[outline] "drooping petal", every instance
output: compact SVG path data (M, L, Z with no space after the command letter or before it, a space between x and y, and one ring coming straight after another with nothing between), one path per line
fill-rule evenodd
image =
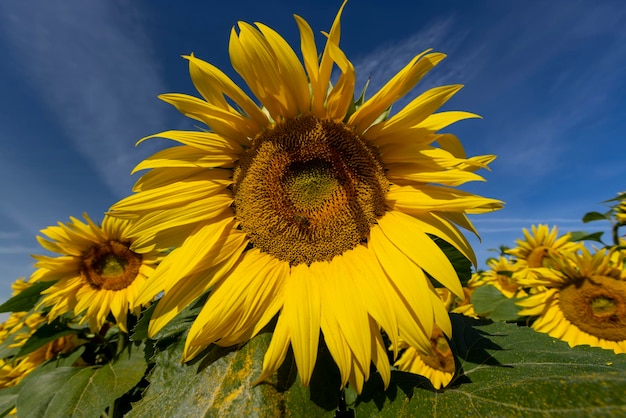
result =
M285 284L285 301L279 322L284 318L289 329L294 356L302 384L306 386L309 382L316 361L320 330L321 304L319 284L313 271L303 263L291 268L291 274Z

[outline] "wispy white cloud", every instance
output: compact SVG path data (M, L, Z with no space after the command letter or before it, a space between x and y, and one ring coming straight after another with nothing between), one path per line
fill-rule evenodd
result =
M136 3L127 1L113 2L52 2L41 0L30 2L0 2L0 32L8 42L19 61L19 68L39 93L41 100L77 149L94 167L115 195L127 195L132 182L128 172L150 148L145 146L139 152L134 149L134 142L147 133L162 116L154 96L164 91L158 63L153 57L150 39L143 29L142 20Z
M406 39L395 42L389 42L381 45L364 55L354 57L354 63L358 78L357 85L362 87L369 78L370 82L368 89L368 97L377 91L415 56L428 49L454 57L454 65L447 65L445 60L435 69L430 72L412 93L397 103L396 110L400 108L419 92L438 85L463 83L472 77L480 68L475 65L470 65L482 51L479 47L471 51L459 52L469 33L458 30L455 26L456 20L454 16L446 16L435 20L431 23Z
M40 248L36 247L28 247L20 245L13 245L5 246L0 244L0 254L16 254L33 253L42 252Z

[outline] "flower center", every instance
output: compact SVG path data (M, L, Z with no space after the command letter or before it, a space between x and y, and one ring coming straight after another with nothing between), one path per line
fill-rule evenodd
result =
M594 276L590 279L586 278L579 282L568 285L559 292L559 305L565 317L581 330L596 337L611 341L626 341L626 282L605 276Z
M307 116L282 122L259 135L253 142L253 146L245 152L234 171L233 192L236 218L254 246L292 265L322 261L327 261L367 240L370 228L385 211L385 197L389 184L377 154L363 139L339 123Z
M85 281L89 283L93 289L120 290L126 288L133 282L139 272L142 261L141 255L135 253L130 250L128 244L117 241L110 241L103 243L98 243L82 254L81 275Z
M420 354L424 363L434 369L448 373L455 373L455 362L453 353L441 329L434 327L430 340L432 350L431 354L427 356Z
M543 245L533 249L527 258L528 267L532 268L549 267L543 262L548 258L549 254L549 249Z

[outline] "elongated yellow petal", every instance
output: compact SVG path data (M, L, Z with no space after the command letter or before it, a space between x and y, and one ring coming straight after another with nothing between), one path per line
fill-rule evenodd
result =
M185 145L188 145L196 149L199 149L211 154L222 152L230 154L236 154L241 153L243 149L240 143L230 138L224 137L212 132L194 131L170 130L147 136L138 141L138 144L150 138L164 138L173 140Z
M361 299L361 293L352 291L360 285L354 279L355 271L351 271L343 256L338 256L333 259L329 266L323 266L332 272L316 279L320 281L320 287L324 296L323 305L335 317L343 335L356 360L364 370L369 370L369 365L371 361L371 348L368 319L366 307L367 301Z
M262 128L257 122L237 112L232 112L206 102L202 100L188 95L172 93L159 95L160 99L176 107L180 112L189 117L203 122L219 135L225 137L235 140L242 144L246 144L249 138L254 137Z
M395 304L396 300L391 296L396 290L390 286L385 273L376 259L376 255L372 249L364 246L357 246L353 250L345 252L343 256L348 269L353 274L360 278L359 281L367 282L367 286L356 285L352 291L361 294L361 300L365 303L369 314L386 332L391 341L393 350L397 353L397 337L399 334L396 315L398 310Z
M324 340L329 351L339 369L342 388L348 381L352 365L352 356L350 348L343 335L341 329L335 316L324 308L321 313L321 329L324 336ZM325 292L322 286L322 298L324 298ZM323 303L326 300L322 299Z
M224 218L223 220L197 228L185 242L190 243L202 243L200 247L189 250L181 247L172 251L157 268L155 273L142 289L136 301L136 305L142 305L148 303L158 294L163 291L169 292L172 287L181 282L178 278L179 271L182 278L195 272L200 273L212 267L211 264L203 264L215 258L218 252L223 250L220 246L224 244L225 237L233 227L233 218ZM227 255L233 255L235 250L231 248L232 252ZM200 296L200 294L195 294L193 298Z
M239 158L238 154L233 153L225 150L221 151L217 146L212 154L189 146L183 145L181 146L173 147L162 150L147 158L137 165L134 169L132 173L145 169L158 168L192 168L201 167L205 168L224 167L232 167L234 162Z
M395 246L399 249L416 264L426 271L440 283L446 287L460 298L463 298L463 290L457 275L449 260L442 251L426 234L415 219L410 216L398 211L389 211L378 222L383 232Z
M410 91L424 75L438 64L445 56L444 54L436 53L427 54L428 50L415 57L372 97L368 100L352 115L348 121L348 125L355 127L356 132L361 133L365 131L389 106Z
M474 118L480 118L482 117L473 113L462 111L446 111L433 114L428 117L419 124L420 127L431 131L436 132L452 124L462 120Z
M281 314L278 319L277 323L272 335L272 339L264 357L263 366L263 370L261 374L254 384L257 384L266 379L278 369L285 359L290 344L291 338L290 334L291 330L288 318Z
M199 168L179 168L174 171L162 168L158 169L153 169L142 175L133 187L133 192L140 192L163 187L171 183L189 181L205 180L212 182L221 182L228 179L232 180L232 171L228 169L223 169L217 168L213 169Z
M462 88L462 85L453 85L449 86L443 86L430 89L413 100L400 111L389 119L379 123L369 129L368 136L375 144L378 137L392 132L404 132L408 129L417 126L435 111L441 107L446 101Z
M464 184L471 181L486 181L483 177L474 173L459 169L451 169L443 171L434 171L430 172L420 170L419 164L390 164L386 167L388 168L387 177L399 184L410 184L415 183L419 184L428 183L435 183L450 186L456 186Z
M297 102L291 91L287 89L276 67L276 58L264 37L252 26L244 22L239 22L239 35L233 30L231 34L230 49L231 62L236 70L244 79L250 88L268 110L274 120L280 120L284 117L295 117L297 113Z
M391 371L386 349L380 332L375 321L370 318L370 334L373 336L372 341L372 360L382 378L385 390L388 388L391 376Z
M319 76L316 78L310 78L311 85L313 93L312 102L312 106L313 114L321 118L326 117L325 108L326 92L328 88L332 71L333 64L333 60L330 53L330 44L339 45L340 41L340 25L341 15L348 0L344 0L334 20L328 35L326 45L324 49L319 67Z
M421 295L425 294L428 290L427 280L421 268L407 258L399 249L395 247L385 235L380 227L374 225L370 232L370 245L387 276L388 280L394 291L389 293L394 303L399 330L399 334L405 334L404 339L416 346L429 346L428 339L432 331L433 321L432 308L429 303L425 303Z
M321 109L318 109L320 100L315 98L317 95L324 96L327 89L319 89L319 68L318 55L313 32L311 28L305 20L299 16L294 15L300 32L301 42L301 50L305 68L307 72L312 94L311 100L316 103L315 105L311 104L315 115L320 118L325 118L326 115L323 111L323 99Z
M205 94L211 97L216 93L212 92L220 93L216 100L222 104L223 109L230 109L224 98L224 94L236 103L247 115L261 126L266 127L269 123L268 118L240 87L235 84L229 77L216 67L202 60L198 59L192 54L189 56L182 57L189 60L190 72L194 85L198 84L204 86Z
M288 89L293 99L295 107L300 114L309 112L311 100L307 78L303 67L295 53L289 44L275 31L262 23L257 22L256 25L264 36L266 41L276 57L275 64L278 68L281 79L282 85Z
M201 199L175 208L148 212L134 222L128 236L135 238L131 246L133 250L148 245L148 243L154 241L157 235L167 233L169 229L174 229L174 234L176 228L189 226L190 224L192 228L199 223L211 221L216 221L224 217L232 217L228 212L228 208L232 203L232 197L217 195L205 199ZM162 244L164 238L159 236L157 240L153 245ZM181 207L183 211L183 215L181 215Z
M190 345L204 345L214 343L225 346L230 346L244 342L251 338L258 321L269 306L283 284L288 268L287 264L254 249L245 253L241 260L229 273L228 280L221 281L213 289L208 299L189 332Z
M329 117L339 122L345 118L348 109L353 102L354 94L354 90L356 79L356 74L353 65L347 58L339 46L329 42L327 45L329 55L341 70L341 74L336 84L328 95L327 102L327 113Z
M222 192L231 182L229 179L220 181L212 181L202 180L174 183L154 189L138 193L130 196L118 202L111 207L111 210L129 210L146 211L174 207L208 197Z
M494 199L486 198L456 189L447 187L430 185L421 185L417 186L409 185L404 186L392 185L389 190L386 197L389 206L395 210L410 214L416 214L434 211L459 211L467 213L474 213L474 211L482 209L495 210L501 207L501 202Z
M320 293L319 284L310 268L303 263L291 268L291 275L285 283L285 301L281 316L288 324L294 356L299 373L301 381L304 386L308 385L316 359L320 332Z

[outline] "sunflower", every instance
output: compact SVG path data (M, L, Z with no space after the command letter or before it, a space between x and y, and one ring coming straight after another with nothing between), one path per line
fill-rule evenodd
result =
M513 278L513 274L519 266L514 263L506 257L502 256L498 258L493 258L487 261L488 270L480 273L474 274L468 285L469 287L473 288L484 285L492 285L508 298L512 298L520 291L518 283Z
M548 276L554 273L552 268L564 255L578 251L584 246L581 242L571 242L571 234L567 233L559 237L556 225L551 230L546 224L541 224L536 226L532 224L530 233L525 227L523 230L525 240L516 240L518 246L513 249L507 250L506 253L516 257L514 279L526 280L540 276Z
M571 346L584 344L613 350L617 353L626 353L626 275L623 264L613 264L610 257L606 251L599 251L592 255L586 248L579 254L570 254L558 267L558 275L544 278L544 286L535 294L517 302L523 309L518 314L523 315L538 316L532 327L538 331L546 333L553 337L566 341ZM519 284L531 286L536 282L530 280Z
M59 355L72 352L77 347L85 343L75 335L64 336L45 344L34 351L22 357L11 359L0 359L0 389L17 385L23 379L40 365L47 361L54 359Z
M400 371L418 374L427 378L436 390L443 388L449 384L453 377L455 372L455 357L442 330L435 326L432 334L430 338L431 349L426 353L417 350L413 347L409 346L401 341L400 348L406 348L399 358L394 364Z
M81 316L80 322L88 321L92 332L98 332L106 320L108 314L112 313L118 326L122 331L127 332L126 322L129 309L134 308L138 291L154 271L155 265L161 257L159 252L139 246L129 248L133 241L127 234L130 225L128 221L105 216L101 227L98 226L84 213L85 222L70 216L71 222L64 224L59 222L58 226L50 226L40 232L50 240L37 236L39 242L46 250L62 255L55 257L35 255L37 270L31 275L31 281L56 281L53 285L42 292L43 297L37 307L51 307L48 317L50 322L60 315L73 311L76 316Z
M451 331L450 319L434 287L444 286L463 298L461 285L452 265L432 237L448 241L470 260L474 260L472 249L455 224L474 231L466 215L500 209L501 202L458 190L453 187L480 178L474 171L487 166L494 156L466 157L457 137L437 132L450 124L476 115L458 110L432 114L462 87L456 84L427 90L394 115L385 119L389 107L413 88L445 55L427 51L415 57L371 98L354 101L355 69L339 46L341 6L332 26L320 57L308 22L295 15L300 32L303 65L287 42L267 25L240 23L231 32L229 51L233 66L259 101L260 106L219 69L191 55L187 57L191 78L202 99L182 94L166 94L159 97L186 115L208 125L209 131L166 131L156 135L182 144L159 152L139 164L135 170L151 169L135 186L136 193L112 206L110 215L133 220L130 235L136 239L133 245L173 248L136 301L141 304L164 292L152 316L149 332L153 336L185 306L210 290L210 296L189 331L183 358L188 361L211 343L227 346L245 343L278 315L259 381L268 377L279 367L291 345L302 384L307 385L316 362L320 334L339 368L342 387L349 381L359 392L373 362L388 384L390 370L381 328L397 353L399 338L425 354L431 348L430 337L436 323L448 337ZM338 79L328 88L334 65L339 69Z

